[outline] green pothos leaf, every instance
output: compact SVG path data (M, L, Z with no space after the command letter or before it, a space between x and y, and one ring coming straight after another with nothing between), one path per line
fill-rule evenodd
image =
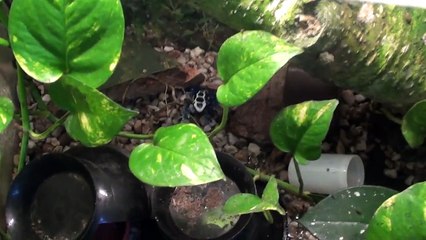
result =
M426 136L426 99L415 104L405 115L402 122L401 128L403 136L411 147L414 148L418 147L423 144L424 140Z
M13 118L14 110L14 106L12 102L9 98L5 97L0 97L0 133L2 133L7 127L10 123Z
M137 114L137 112L128 110L119 105L97 90L86 85L70 77L66 77L55 83L51 84L49 91L53 101L62 108L71 112L70 116L65 120L65 127L70 136L87 146L96 146L108 143L123 127L129 120Z
M124 18L120 0L35 0L14 0L11 7L9 17L9 34L11 46L16 59L24 71L36 80L46 83L52 83L64 76L69 76L94 88L104 83L111 75L118 62L124 36Z
M386 239L400 240L411 239L426 239L426 229L424 225L426 222L426 182L421 182L413 185L402 192L395 195L386 200L377 210L369 223L367 230L367 240Z
M332 119L333 113L338 104L338 100L332 99L334 100L316 101L309 101L294 105L289 106L285 108L276 116L271 125L270 130L270 134L272 141L276 147L282 151L292 153L297 161L300 163L306 163L306 160L314 160L319 158L321 153L321 144L327 133Z
M248 214L246 213L264 212L270 210L274 210L279 212L281 215L285 214L285 210L281 207L278 201L279 199L279 195L277 187L277 182L275 178L271 177L268 182L264 190L261 199L257 195L245 193L236 194L230 197L225 204L223 209L226 214L235 215Z
M218 73L224 82L224 84L218 88L217 95L217 99L222 105L229 106L237 106L246 102L262 89L275 73L289 61L294 56L301 53L302 49L294 46L275 36L270 33L262 31L245 31L236 34L225 41L219 50L217 63Z
M141 181L155 186L170 186L168 187L197 185L219 180L225 177L218 162L214 149L205 133L200 128L193 124L178 124L173 126L159 128L155 133L153 143L145 143L140 145L133 150L131 154L129 163L131 172Z

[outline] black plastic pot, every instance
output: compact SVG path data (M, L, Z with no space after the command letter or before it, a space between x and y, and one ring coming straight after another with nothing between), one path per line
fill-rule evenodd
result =
M59 239L93 239L112 240L139 239L142 222L149 214L147 207L147 197L143 185L130 172L128 166L128 158L120 152L109 147L90 148L78 147L61 154L51 154L45 155L40 159L31 161L15 179L10 187L6 207L6 220L11 237L18 240Z
M164 239L173 240L193 240L200 239L223 240L228 240L232 239L239 240L252 240L257 239L258 234L257 221L253 214L242 215L231 229L222 235L209 238L210 237L199 238L186 234L176 225L169 209L175 188L161 187L155 187L152 192L151 199L152 214L162 232ZM223 153L217 152L216 154L223 171L225 175L237 185L240 192L256 194L256 188L251 175L246 170L244 165L230 156Z

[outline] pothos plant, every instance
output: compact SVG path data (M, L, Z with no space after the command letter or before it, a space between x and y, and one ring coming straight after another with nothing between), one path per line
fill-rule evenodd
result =
M0 39L0 46L10 46L16 59L18 82L17 87L23 133L18 171L24 167L27 146L29 137L40 139L47 137L57 126L63 125L70 136L84 145L92 147L107 144L116 136L144 139L149 141L136 147L130 155L129 166L133 174L143 182L156 186L167 186L171 187L203 184L225 178L218 162L209 138L224 128L226 124L229 108L238 106L246 102L262 89L276 71L282 67L294 56L301 53L302 49L295 47L268 33L260 31L247 31L238 33L226 41L220 49L217 62L218 72L224 83L217 91L217 98L223 109L222 122L208 135L194 124L179 124L172 126L159 128L153 135L141 135L121 131L126 122L137 115L136 111L127 109L114 102L97 89L106 82L113 72L119 60L124 36L124 19L120 0L38 0L14 0L9 12L0 11L0 22L8 29L9 39ZM271 139L280 150L291 153L296 161L296 166L318 158L320 154L320 147L330 124L333 112L338 104L338 100L310 101L287 107L280 112L271 125ZM225 205L224 210L230 214L241 214L255 212L265 212L266 217L270 214L266 211L275 210L282 214L286 213L278 202L278 186L292 192L305 196L301 177L299 190L284 182L249 169L252 174L269 181L261 197L242 193L231 197ZM30 129L29 112L27 104L27 86L32 89L34 99L41 99L33 84L28 78L45 84L53 102L67 112L58 118L49 113L45 113L52 121L52 125L44 133L35 133ZM4 130L13 118L14 110L11 99L0 97L0 131ZM39 101L40 111L47 111L43 103Z

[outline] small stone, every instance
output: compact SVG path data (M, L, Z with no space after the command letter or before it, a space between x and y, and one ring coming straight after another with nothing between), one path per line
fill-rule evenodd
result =
M391 160L393 161L397 161L401 159L401 155L397 153L393 153L395 154L392 154Z
M406 163L406 168L410 170L413 170L415 166L415 163L413 162L410 162Z
M414 182L414 178L416 178L412 175L409 176L405 179L404 183L408 186L412 185Z
M204 132L210 132L212 129L213 128L209 125L207 125L203 127Z
M131 124L125 124L124 129L124 131L132 131L132 127Z
M174 50L174 48L170 46L165 46L164 48L164 52L170 52Z
M349 105L353 105L355 102L355 97L352 91L350 90L343 90L341 94L342 98L346 104L347 103Z
M224 146L227 142L227 140L222 131L221 133L220 133L213 137L213 143L214 143L216 147L220 148Z
M139 134L142 133L142 120L138 119L135 121L135 123L133 127L134 132Z
M233 156L238 160L246 163L247 161L248 163L249 153L247 149L242 149L240 150Z
M196 58L198 57L205 52L204 50L199 47L197 47L195 48L190 51L190 54L191 58Z
M256 157L260 154L261 150L259 146L257 144L253 143L249 143L248 147L248 151L250 152Z
M52 151L52 153L59 153L63 152L63 147L61 146L55 146Z
M36 143L32 140L30 139L28 142L28 149L34 149L36 147Z
M177 61L177 63L181 65L185 65L187 61L187 59L183 56L179 56L181 57L178 57L176 61Z
M228 133L228 143L232 145L235 145L237 143L238 139L234 134L230 133Z
M385 175L390 178L395 179L397 178L398 174L397 175L397 170L395 169L384 169L384 175Z
M236 147L232 145L227 144L223 147L223 151L230 154L234 154L238 152L238 149Z
M361 94L356 94L355 97L355 101L359 103L365 101L366 99L366 97Z
M49 94L46 94L42 96L42 99L45 103L46 101L46 103L51 101L51 98Z
M66 146L63 148L63 152L65 152L69 150L71 148L68 146Z
M51 141L51 145L54 147L61 145L60 144L59 140L56 138L52 138Z
M357 143L355 147L356 150L359 151L366 151L367 149L367 145L365 141L361 141Z

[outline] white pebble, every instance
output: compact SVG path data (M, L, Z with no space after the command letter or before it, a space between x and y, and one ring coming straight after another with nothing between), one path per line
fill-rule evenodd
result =
M170 46L165 46L164 48L164 52L170 52L174 50L174 48Z
M253 143L249 143L248 148L249 152L253 153L255 155L253 156L258 156L260 154L261 150L259 146L257 144Z

